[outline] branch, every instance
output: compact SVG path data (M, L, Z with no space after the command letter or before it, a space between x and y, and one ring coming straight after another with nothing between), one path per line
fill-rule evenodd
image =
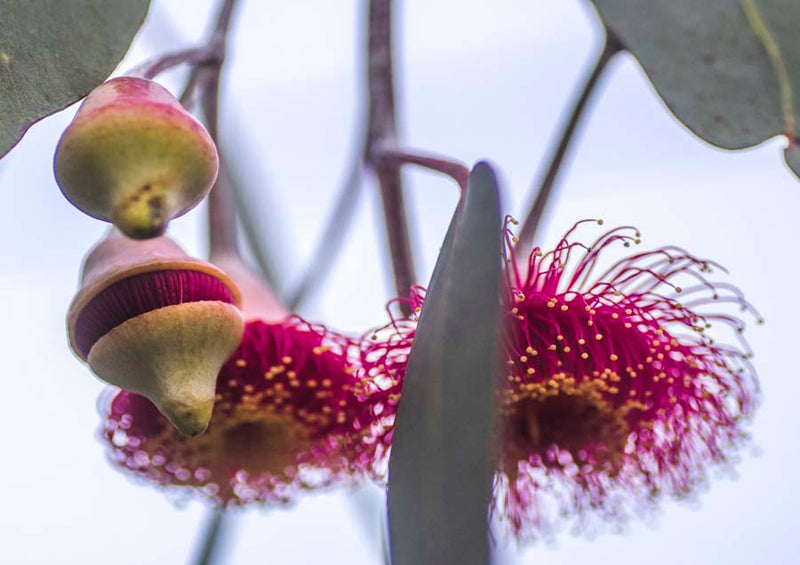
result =
M128 76L136 76L148 79L152 79L161 73L172 68L182 64L191 64L196 65L200 64L211 63L216 60L217 54L207 46L186 49L165 54L143 63L135 67L128 72Z
M362 171L363 163L360 158L354 161L338 197L333 211L330 215L319 244L313 256L308 269L290 297L289 306L291 310L295 310L315 287L319 285L331 266L336 253L342 242L354 213L362 182ZM397 148L376 148L375 161L381 165L398 167L404 164L414 164L443 174L450 177L459 185L461 199L465 194L469 170L465 165L445 158Z
M191 64L195 67L192 72L193 79L189 79L190 84L196 81L199 68L206 65L220 67L225 57L225 46L234 4L236 0L223 0L213 31L205 45L164 54L138 65L129 71L128 75L151 79L155 78L159 74L181 64Z
M416 283L416 278L407 222L402 183L398 164L378 161L377 154L378 148L382 146L389 147L397 145L396 121L393 76L392 49L392 0L370 0L368 21L367 80L369 105L367 133L367 139L364 150L364 160L367 167L374 172L380 187L386 228L397 294L404 297L408 295L411 287Z
M209 195L208 205L209 237L209 256L213 258L224 255L239 256L236 228L236 219L235 198L227 175L224 170L225 165L224 158L220 157L220 171ZM224 0L218 16L216 25L206 47L218 54L214 64L209 64L200 68L197 82L202 88L201 102L209 134L216 143L218 139L219 86L221 69L225 59L226 39L230 24L232 10L236 0Z
M470 169L462 163L447 158L424 153L409 149L404 149L397 147L377 147L375 153L375 159L379 164L397 167L406 164L413 164L449 176L459 185L461 198L465 197Z
M576 100L569 116L562 128L561 137L550 158L550 163L544 176L539 183L535 198L523 223L519 233L519 242L516 247L525 250L533 245L535 236L565 157L568 153L573 136L598 82L611 59L623 49L623 45L608 31L602 51L585 82Z
M331 212L319 243L307 269L296 288L289 297L288 304L290 310L295 311L307 296L320 284L332 265L337 252L343 241L355 211L363 179L363 162L359 154L353 161L335 204L333 211Z
M225 517L225 511L220 508L214 508L213 513L208 520L203 536L203 544L195 562L198 565L210 565L214 563L216 550L219 548L218 542L221 537L223 537Z
M227 167L224 171L227 177L226 181L231 187L235 197L236 211L241 229L241 233L245 239L255 265L262 279L281 296L281 281L277 273L278 267L265 237L259 231L258 225L263 221L262 211L253 207L249 204L244 184L241 178L238 178L232 169ZM270 188L262 185L262 189Z

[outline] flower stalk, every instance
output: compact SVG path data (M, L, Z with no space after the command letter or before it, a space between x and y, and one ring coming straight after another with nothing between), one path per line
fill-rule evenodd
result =
M401 296L408 296L411 288L417 282L411 246L399 163L379 159L380 149L397 146L396 112L394 90L392 44L392 0L371 0L369 4L367 60L367 78L369 107L368 116L367 138L364 150L364 159L367 166L376 176L380 189L383 204L384 216L397 294Z
M618 53L623 50L623 46L608 30L602 50L578 95L569 116L563 126L559 141L553 150L547 169L537 186L534 199L520 229L518 246L521 251L529 249L534 245L536 236L562 166L571 146L575 132L584 114L601 77L612 59Z

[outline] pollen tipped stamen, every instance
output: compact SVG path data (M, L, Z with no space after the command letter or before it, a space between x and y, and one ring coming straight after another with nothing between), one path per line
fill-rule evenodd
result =
M516 256L510 224L506 219L506 268L503 393L504 452L498 475L496 508L518 533L527 533L547 517L544 487L563 488L559 501L581 513L599 510L606 517L622 494L630 493L632 498L650 500L662 491L683 496L704 479L706 466L724 461L728 450L738 447L746 437L741 427L757 403L757 383L749 359L752 352L741 334L745 324L735 316L710 309L732 303L750 310L738 289L705 278L714 269L724 270L714 262L696 258L676 246L638 253L619 260L606 270L599 268L601 257L613 246L624 247L640 243L640 232L629 226L607 231L588 247L567 240L579 223L550 252L535 248L524 262ZM414 336L414 325L402 320L387 326L401 335L370 340L362 355L366 373L382 383L375 394L383 394L390 411L396 407L409 348ZM719 344L704 334L712 324L737 336L738 346ZM425 291L416 288L411 300L421 304ZM392 417L387 417L386 438L390 437Z
M192 487L218 504L225 506L246 504L250 502L288 502L298 490L353 480L372 466L375 443L365 441L380 426L373 405L365 401L361 378L348 365L354 343L322 327L291 317L277 323L249 322L240 347L222 369L215 394L216 407L208 430L203 435L189 439L176 434L144 400L128 393L117 395L109 409L109 422L113 426L127 418L126 437L135 440L131 445L114 442L116 457L124 466L160 484Z

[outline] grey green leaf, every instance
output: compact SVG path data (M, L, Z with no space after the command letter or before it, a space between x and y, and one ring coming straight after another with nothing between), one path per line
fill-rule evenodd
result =
M489 560L488 505L494 466L493 443L497 374L497 351L500 298L499 290L501 267L501 226L497 180L489 165L480 162L471 172L465 201L454 216L434 271L419 322L406 373L402 398L395 428L389 470L389 508L392 561L394 565L438 565L444 563L486 564Z
M10 150L33 123L79 100L108 77L124 56L147 13L150 0L0 0L0 158Z
M788 166L800 177L797 150L800 122L800 34L797 30L800 19L800 2L794 0L613 0L592 0L606 27L637 59L660 96L674 115L699 137L723 149L739 149L753 146L778 135L785 135L789 142L785 155Z

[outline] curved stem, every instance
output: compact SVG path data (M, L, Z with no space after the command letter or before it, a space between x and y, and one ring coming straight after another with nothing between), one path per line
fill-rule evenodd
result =
M226 515L224 510L216 507L207 522L203 536L203 544L195 562L198 565L213 565L216 553L219 548L218 541L223 536L225 519Z
M164 54L138 65L129 72L128 76L138 76L143 78L152 79L159 74L176 66L187 63L194 65L193 74L196 80L196 70L201 65L213 65L220 66L224 58L225 50L225 43L235 0L224 0L219 12L214 29L207 43L200 47L190 48Z
M231 185L224 169L224 159L220 157L220 171L214 186L209 195L208 207L209 235L209 254L212 258L225 255L239 256L237 232L235 201ZM219 55L215 63L201 68L197 80L202 89L201 102L210 136L217 142L218 136L219 89L221 68L225 58L225 41L230 23L232 10L236 0L224 0L218 16L216 26L207 45Z
M362 183L362 171L363 163L360 158L354 161L321 237L320 242L310 262L310 266L291 296L288 305L294 311L315 287L319 285L330 267L352 219ZM464 164L442 157L394 147L381 147L375 149L375 159L377 163L398 166L406 164L414 164L440 173L450 177L459 185L461 199L465 194L469 170Z
M375 151L381 146L395 146L397 141L392 52L392 0L370 0L368 20L367 79L369 106L367 139L364 150L364 162L375 175L381 191L386 229L397 294L404 297L408 295L412 286L417 283L407 221L402 182L399 166L393 163L379 162Z
M243 181L235 176L233 170L228 170L228 182L232 188L235 198L237 216L241 229L241 233L245 240L255 265L262 279L281 296L282 281L278 275L279 269L266 238L259 230L258 226L263 220L262 211L249 204Z
M201 66L196 66L192 68L183 90L179 97L179 101L185 108L190 109L192 108L195 102L195 92L199 83Z
M407 164L416 165L448 176L458 184L460 191L460 197L464 198L467 188L468 179L470 171L468 167L462 163L451 159L408 149L397 147L380 147L376 149L376 161L380 163L386 163L396 166Z
M363 179L363 162L359 154L353 161L332 212L331 212L322 236L307 269L300 282L290 296L288 302L289 309L294 311L322 280L330 269L337 252L343 241L355 211Z
M533 245L534 239L552 192L556 180L569 149L576 129L587 107L589 101L599 80L611 59L624 48L622 44L611 34L607 33L603 48L574 103L571 113L563 126L559 142L554 149L546 172L538 184L535 198L524 221L520 230L518 248L523 250Z
M240 257L239 243L237 229L237 216L235 195L226 168L226 163L220 155L220 167L217 179L208 197L208 226L209 258L213 261L219 257L229 256Z
M137 76L148 79L152 79L161 73L172 68L182 64L195 64L208 63L215 60L216 54L206 46L186 49L165 54L135 67L128 72L128 76Z

